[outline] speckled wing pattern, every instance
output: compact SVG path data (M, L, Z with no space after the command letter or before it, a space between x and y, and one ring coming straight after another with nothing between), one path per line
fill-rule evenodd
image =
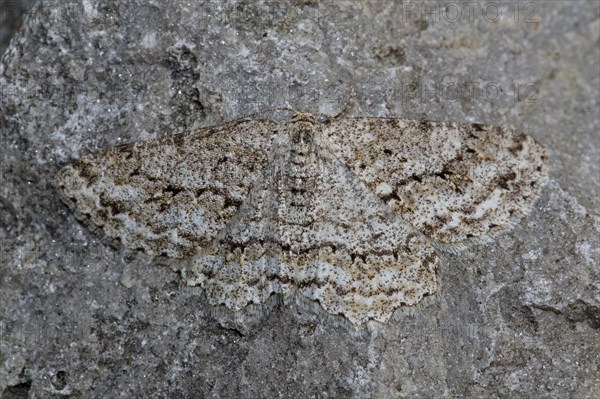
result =
M212 247L197 254L185 274L189 284L204 286L213 305L225 304L229 309L242 310L246 305L263 303L274 293L288 295L295 291L307 298L319 302L330 314L341 314L356 325L370 320L387 321L394 309L402 305L413 305L436 290L435 271L439 260L427 239L413 229L363 186L344 164L332 156L320 130L322 126L305 121L296 123L281 132L273 149L274 157L239 212L224 229Z
M323 157L326 161L323 166L323 171L314 190L316 199L311 207L314 213L313 220L303 229L301 239L297 239L298 245L297 253L305 256L296 257L297 285L302 296L318 301L329 313L343 315L356 325L372 320L386 322L396 308L402 305L414 305L425 296L433 294L436 290L436 271L439 260L433 248L426 238L417 232L380 201L372 192L368 191L344 164L334 157Z
M222 305L237 312L252 304L259 305L266 302L272 294L288 294L293 290L295 282L295 271L292 263L288 261L286 254L289 249L282 234L284 229L279 220L278 212L280 196L278 185L281 174L281 163L271 161L266 166L252 188L237 214L233 216L211 244L199 249L198 253L189 261L190 266L183 270L183 275L189 285L201 286L206 292L210 304L215 305Z
M199 247L209 245L229 220L238 210L267 161L272 139L277 128L273 121L240 121L159 139L120 146L110 150L91 154L63 168L56 177L56 184L64 200L80 219L101 230L107 238L121 243L125 248L142 251L150 255L180 258L194 254Z
M546 177L545 150L530 137L507 128L486 125L383 118L353 118L335 121L327 130L334 154L347 165L358 178L406 221L427 236L450 247L491 237L511 226L529 211Z
M385 322L401 305L413 305L437 290L436 269L439 261L430 240L450 246L485 238L512 225L531 207L545 176L544 150L528 136L506 129L487 126L377 118L348 118L319 123L311 115L299 113L289 122L279 125L269 121L239 121L176 136L124 146L82 158L59 172L55 183L76 214L131 249L140 249L149 254L187 258L183 275L188 284L203 287L211 304L238 311L250 305L263 305L272 294L295 295L318 302L328 313L342 315L357 326L371 320Z

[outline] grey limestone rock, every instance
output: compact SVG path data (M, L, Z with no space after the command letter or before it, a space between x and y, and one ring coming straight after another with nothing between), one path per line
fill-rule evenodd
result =
M0 62L0 257L0 398L239 398L595 398L600 396L600 279L599 114L600 4L572 1L497 3L350 1L230 2L83 1L40 1L31 8ZM351 87L358 93L351 116L390 117L490 124L524 131L545 147L550 178L528 216L490 243L470 246L456 253L440 253L437 294L374 330L356 334L322 314L294 304L272 303L270 311L234 319L212 308L201 290L187 286L169 263L117 248L79 222L60 200L52 181L62 166L85 155L125 143L167 136L222 122L276 106L332 115L342 110Z

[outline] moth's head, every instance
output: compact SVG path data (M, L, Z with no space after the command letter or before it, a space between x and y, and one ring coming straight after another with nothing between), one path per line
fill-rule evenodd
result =
M297 113L294 117L288 124L288 130L290 134L290 137L293 143L308 143L313 141L316 132L320 130L320 123L316 120L312 114L306 113Z
M306 123L310 124L315 125L319 123L315 118L313 114L309 113L297 112L294 116L290 122L291 123Z

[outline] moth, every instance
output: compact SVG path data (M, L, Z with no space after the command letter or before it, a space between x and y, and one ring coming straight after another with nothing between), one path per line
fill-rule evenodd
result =
M313 114L297 112L284 124L265 119L243 119L150 141L134 143L88 155L64 167L56 176L56 187L77 217L128 249L141 251L150 255L185 259L183 274L187 284L204 288L210 303L238 312L250 305L262 305L273 295L298 296L318 303L330 314L341 315L357 326L372 320L385 323L397 307L414 305L437 290L436 273L439 262L436 249L456 250L491 238L514 225L532 207L547 174L544 149L529 136L510 129L488 125L372 117L332 118L322 122Z

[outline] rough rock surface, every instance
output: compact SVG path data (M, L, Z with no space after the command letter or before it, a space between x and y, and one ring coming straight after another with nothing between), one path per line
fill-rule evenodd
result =
M2 55L8 46L10 40L23 22L23 17L32 6L36 0L0 0L0 56Z
M500 18L493 3L455 4L442 9L436 2L324 1L206 3L185 1L41 2L32 8L0 63L0 176L0 398L147 398L257 397L308 398L595 398L600 396L600 203L599 114L600 4L595 2L523 2L504 6ZM220 122L221 112L229 119L274 106L288 105L303 111L333 114L343 108L350 86L358 91L352 115L387 116L495 124L524 130L548 149L550 180L533 210L518 226L489 244L473 246L457 254L440 253L439 295L375 330L355 335L331 319L298 306L275 304L271 312L235 322L210 308L201 292L183 283L167 265L115 249L78 222L58 199L51 182L59 167L89 152Z

